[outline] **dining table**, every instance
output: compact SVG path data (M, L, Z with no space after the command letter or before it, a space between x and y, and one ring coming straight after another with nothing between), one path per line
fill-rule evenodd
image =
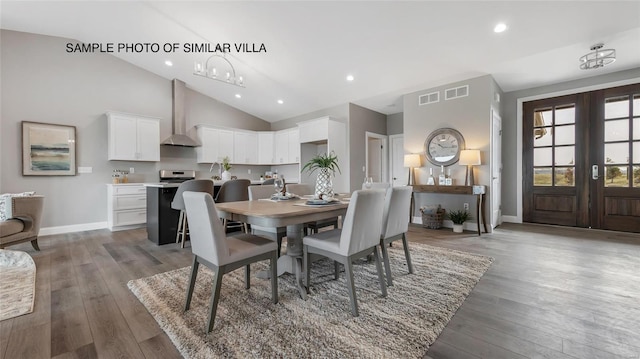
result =
M302 282L303 274L303 268L302 264L303 252L304 224L307 223L346 215L349 197L337 197L334 201L324 204L308 204L308 198L296 198L280 200L263 199L259 200L215 203L219 217L234 221L255 225L274 228L286 227L287 237L287 248L285 253L280 256L277 262L277 270L278 276L288 273L294 274L296 278L296 284L301 298L306 299L306 289Z

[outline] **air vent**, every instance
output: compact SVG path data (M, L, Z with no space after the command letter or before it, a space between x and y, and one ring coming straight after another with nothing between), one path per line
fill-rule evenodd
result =
M422 95L419 96L419 106L423 105L435 103L439 102L439 92L435 92L431 93Z
M445 90L445 100L450 100L454 99L468 96L469 92L469 85L464 85L466 86L462 86Z

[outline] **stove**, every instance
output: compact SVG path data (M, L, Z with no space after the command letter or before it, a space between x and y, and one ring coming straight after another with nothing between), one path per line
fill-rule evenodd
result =
M160 183L181 183L186 181L195 179L196 175L195 170L160 170L159 175Z

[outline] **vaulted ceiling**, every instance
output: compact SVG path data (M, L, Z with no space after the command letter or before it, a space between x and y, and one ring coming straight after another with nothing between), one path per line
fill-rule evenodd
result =
M271 122L350 102L387 114L402 112L402 94L491 73L503 91L511 91L640 67L640 1L519 1L335 2L313 1L283 2L195 2L175 1L153 2L57 2L23 2L1 1L1 27L5 29L70 38L86 43L180 43L178 52L114 52L115 56L168 79L178 78L186 82L188 87ZM194 61L205 61L210 54L185 52L184 43L229 43L232 47L228 57L245 80L246 88L240 88L193 75ZM597 70L580 70L578 59L598 41L617 51L617 62ZM263 43L267 52L237 52L233 44L245 43L258 50ZM493 27L502 21L509 27L504 33L493 33ZM344 79L351 73L355 79L351 83ZM165 65L166 59L173 62L172 68Z

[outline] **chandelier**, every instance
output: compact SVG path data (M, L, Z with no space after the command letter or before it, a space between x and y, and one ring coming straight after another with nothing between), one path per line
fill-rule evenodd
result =
M591 52L579 58L580 63L581 61L580 68L584 70L600 68L612 63L616 60L616 56L615 49L602 49L604 45L602 42L598 44L594 45L590 48L593 52Z
M200 61L196 61L194 64L194 72L193 74L240 87L245 87L243 76L236 74L235 68L232 64L226 57L224 51L222 55L216 54L209 57L204 64Z

